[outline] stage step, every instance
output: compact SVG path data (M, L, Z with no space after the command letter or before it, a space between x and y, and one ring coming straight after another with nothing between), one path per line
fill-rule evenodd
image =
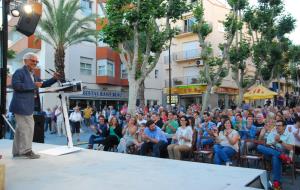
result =
M0 190L4 190L5 188L5 166L2 164L0 164Z

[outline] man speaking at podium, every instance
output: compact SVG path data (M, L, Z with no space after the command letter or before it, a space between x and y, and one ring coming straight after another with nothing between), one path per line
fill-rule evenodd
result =
M53 78L43 81L38 77L34 75L34 70L39 62L36 54L30 52L23 55L23 61L24 65L21 69L16 70L12 77L12 87L14 91L12 100L10 104L9 110L15 114L16 124L16 130L13 145L12 151L13 157L23 157L31 159L38 159L40 156L36 154L32 151L32 143L34 131L34 120L33 115L34 111L41 111L35 109L40 109L39 91L38 90L39 88L48 87L57 82L59 78L59 74L54 73Z

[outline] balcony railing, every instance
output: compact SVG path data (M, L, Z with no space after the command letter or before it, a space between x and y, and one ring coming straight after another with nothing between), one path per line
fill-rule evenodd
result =
M174 53L173 54L173 59L176 61L183 61L188 60L199 59L201 56L201 49L199 48L195 49L194 49L182 51Z
M199 75L196 76L182 77L173 78L171 81L172 81L172 87L181 85L185 85L200 84L206 84L205 81L201 80ZM165 80L165 87L168 88L169 86L169 80Z

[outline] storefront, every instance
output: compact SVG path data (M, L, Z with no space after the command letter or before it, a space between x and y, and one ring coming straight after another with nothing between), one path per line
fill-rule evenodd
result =
M192 104L202 104L203 100L203 94L205 93L206 89L206 85L180 85L182 86L173 87L171 90L171 101L172 105L178 104L186 107ZM213 93L210 95L209 100L209 105L212 107L216 107L216 106L225 108L229 108L235 104L238 93L238 89L234 88L226 87L215 87ZM168 104L169 102L168 96L169 90L168 88L165 88L166 103Z
M238 97L239 90L235 88L223 87L217 87L215 91L216 94L218 95L217 106L223 109L224 108L231 108L231 107L236 105L237 95Z
M71 109L76 106L78 106L82 109L86 107L88 105L95 106L98 110L102 109L106 106L114 106L114 108L120 109L124 103L128 103L128 92L116 91L107 91L92 89L83 89L82 94L78 94L69 96L69 108Z
M178 104L186 107L192 104L196 103L201 104L202 102L202 95L205 91L206 89L206 85L201 85L197 84L195 85L182 85L171 88L171 101L172 105L176 105ZM164 95L165 93L166 99L166 103L169 104L169 88L165 88Z

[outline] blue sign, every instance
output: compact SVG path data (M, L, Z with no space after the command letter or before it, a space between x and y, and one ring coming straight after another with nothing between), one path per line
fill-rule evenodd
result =
M102 98L105 99L105 98L112 99L128 99L128 93L119 91L102 91L98 90L84 89L82 95L88 97Z

